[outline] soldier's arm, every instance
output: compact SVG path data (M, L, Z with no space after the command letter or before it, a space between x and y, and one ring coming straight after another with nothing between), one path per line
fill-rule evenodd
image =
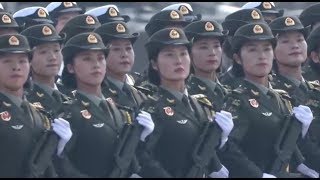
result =
M226 97L226 103L223 109L231 113L232 113L234 123L234 127L231 133L230 133L228 141L225 146L221 151L221 155L220 160L221 158L223 164L227 167L230 172L231 176L236 177L247 177L254 178L252 177L261 178L263 173L259 167L252 161L250 160L242 150L240 145L247 132L250 125L249 119L246 116L246 110L242 106L241 100L240 98L241 94L237 95L233 93Z

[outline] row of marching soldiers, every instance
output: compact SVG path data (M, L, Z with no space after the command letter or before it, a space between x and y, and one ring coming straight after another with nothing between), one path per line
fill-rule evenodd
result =
M116 5L101 6L85 12L74 2L52 2L46 8L37 6L21 9L12 15L4 10L0 11L0 143L0 177L208 177L213 178L246 177L271 178L280 177L305 177L318 178L320 169L320 149L319 124L320 86L318 82L319 46L320 3L305 9L300 16L283 16L283 11L277 9L273 2L250 2L234 13L227 15L222 25L214 20L203 20L200 15L195 15L189 3L179 3L168 6L153 16L145 28L147 39L145 47L149 60L145 76L135 80L129 75L134 62L134 52L132 46L139 37L139 33L131 33L126 23L130 20L129 16L121 15ZM232 64L228 71L221 73L221 59Z

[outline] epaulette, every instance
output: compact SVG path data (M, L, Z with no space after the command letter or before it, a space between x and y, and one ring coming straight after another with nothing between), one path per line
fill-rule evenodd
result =
M151 94L153 92L149 89L144 87L138 86L134 86L134 88L135 88L143 93L147 94Z
M29 101L29 104L37 110L42 111L45 109L39 102L31 103Z
M288 98L286 99L291 99L291 98L288 92L282 89L272 89L283 97Z
M190 96L198 100L198 102L199 102L204 105L211 107L212 107L212 103L208 100L207 96L203 94L194 94L196 95L192 95Z

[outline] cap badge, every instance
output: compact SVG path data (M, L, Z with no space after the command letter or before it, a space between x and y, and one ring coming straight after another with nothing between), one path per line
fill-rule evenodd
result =
M174 39L178 39L180 36L179 32L174 29L172 30L171 30L169 34L170 38Z
M7 111L2 112L0 113L1 117L2 120L5 121L10 121L11 117L11 114Z
M163 108L165 112L168 116L173 116L174 114L174 110L170 107L165 107Z
M118 16L118 12L112 7L110 7L109 10L109 15L112 17Z
M95 24L95 19L94 21L93 17L89 16L86 17L86 22L88 25L92 25Z
M288 26L294 26L295 24L295 22L292 18L288 17L285 19L285 25Z
M249 99L250 105L255 108L258 108L259 106L259 104L257 100L255 99Z
M255 19L260 19L261 18L259 13L255 10L254 9L251 13L252 18Z
M179 10L180 10L180 12L184 15L189 14L189 11L187 7L183 5L182 5Z
M94 43L98 43L98 41L95 35L91 34L90 34L87 39L89 43L94 44Z
M208 31L214 31L214 25L210 22L206 22L205 26L205 30Z
M73 6L73 3L71 2L65 2L63 3L64 7L68 8Z
M17 37L13 36L12 35L9 39L9 44L14 46L18 46L19 45L19 41Z
M38 16L41 17L45 18L46 17L46 13L44 9L40 8L38 11Z
M262 34L263 32L263 28L259 25L255 25L253 29L253 32L256 34Z
M180 18L179 14L175 11L171 11L170 15L171 19L179 19Z
M2 17L2 22L6 24L10 24L12 22L11 19L8 15L4 14Z
M125 27L121 24L117 24L116 29L117 32L120 33L124 33L126 31Z
M272 7L271 3L269 2L263 2L262 4L264 9L271 9Z
M49 35L52 35L52 31L48 26L44 26L42 30L43 35L47 35L45 36Z
M91 113L87 110L84 110L80 111L81 115L86 119L90 119L92 117Z

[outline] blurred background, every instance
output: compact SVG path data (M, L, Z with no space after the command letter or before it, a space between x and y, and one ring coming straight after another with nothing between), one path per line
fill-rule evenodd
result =
M118 6L121 15L129 15L132 19L127 23L132 33L135 32L143 32L145 26L151 17L162 9L167 6L178 2L76 2L87 10L104 5L113 4ZM186 2L191 5L195 14L202 14L202 19L212 19L217 21L221 23L226 16L240 9L246 2ZM134 44L135 54L136 54L135 63L132 70L141 73L147 68L148 61L147 56L145 52L144 45L147 39L146 38L142 39L141 38ZM295 15L299 16L302 10L311 5L317 2L275 2L275 6L280 9L284 9L284 15ZM23 8L33 6L41 6L46 7L49 2L1 2L4 8L5 9L10 12L13 13Z

